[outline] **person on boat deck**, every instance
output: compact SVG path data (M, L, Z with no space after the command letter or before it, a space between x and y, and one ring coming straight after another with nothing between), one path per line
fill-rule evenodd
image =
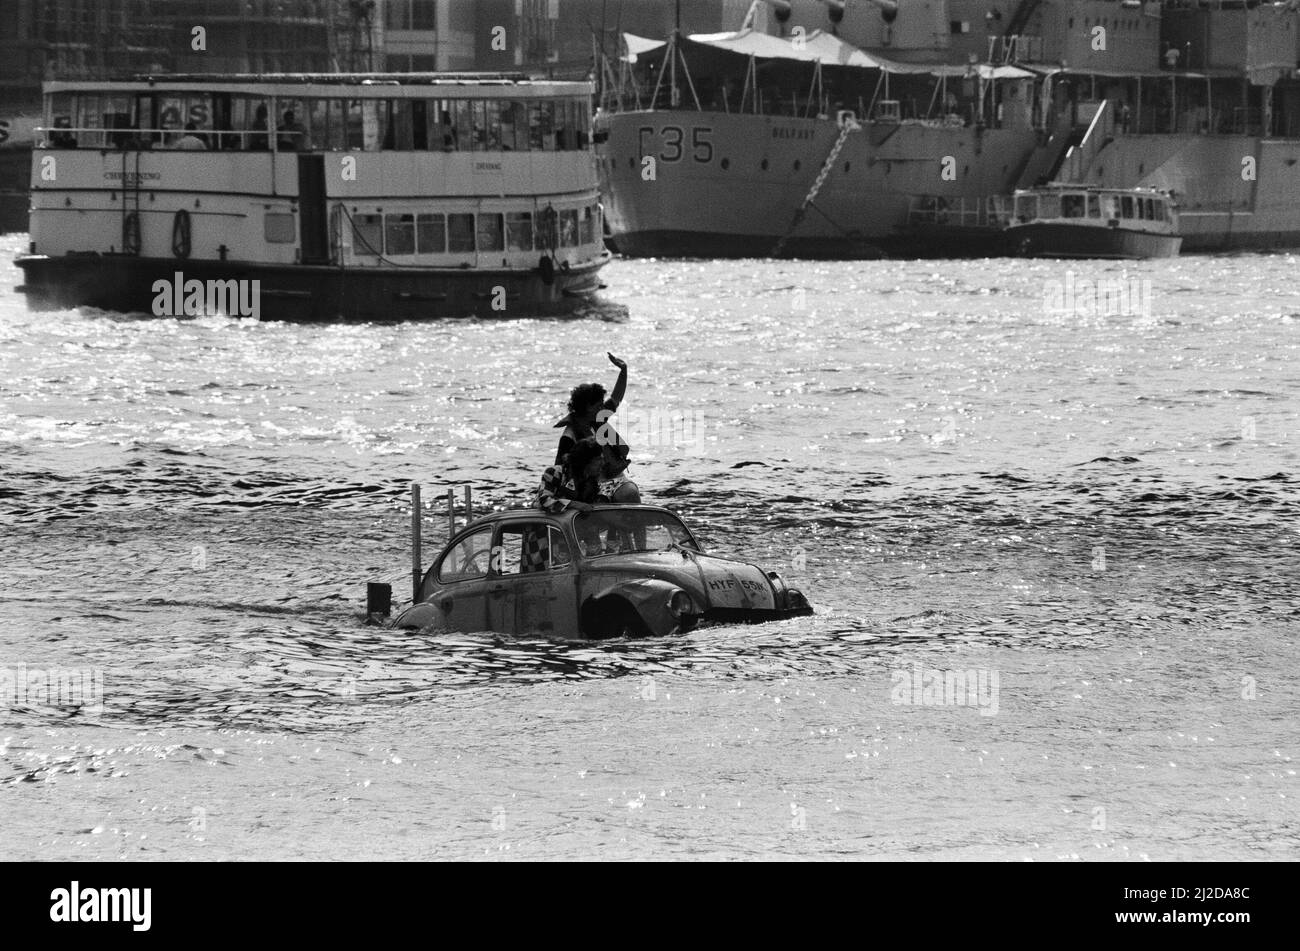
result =
M627 476L629 446L607 421L608 416L617 411L625 394L627 382L627 363L611 354L607 354L610 360L620 371L612 393L607 400L604 387L596 383L581 384L572 390L568 405L569 413L554 426L563 429L557 449L556 464L560 464L578 441L592 437L602 450L603 464L600 492L611 501L626 504L638 504L641 500L638 487Z
M589 512L595 503L609 501L600 494L600 478L603 466L603 456L601 448L592 437L577 441L563 459L545 470L533 501L534 506L555 515L569 508Z
M203 137L199 134L197 125L193 122L190 122L185 125L184 134L179 140L175 147L181 150L207 150L207 145Z
M247 136L249 150L266 150L270 148L268 110L266 104L262 103L257 106L253 125L250 132L255 133Z
M444 151L454 151L458 148L457 137L457 132L452 120L451 115L449 111L443 110L441 116L441 128L443 136L443 147Z
M305 126L297 120L295 111L291 109L284 113L282 122L277 130L277 150L282 151L309 151Z

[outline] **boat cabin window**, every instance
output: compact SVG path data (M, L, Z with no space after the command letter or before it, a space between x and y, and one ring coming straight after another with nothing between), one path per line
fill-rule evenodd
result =
M505 246L504 238L503 215L495 213L480 213L477 217L477 250L482 251L503 251Z
M528 212L513 212L506 215L506 233L507 249L511 251L533 251L534 243L532 214Z
M1039 196L1039 200L1038 213L1040 218L1047 219L1056 219L1061 217L1061 202L1059 194L1043 194Z
M1061 217L1066 218L1081 218L1085 216L1085 196L1081 194L1066 194L1061 196Z
M536 239L538 248L553 250L559 248L559 215L554 206L548 206L541 210L538 215Z
M1125 219L1131 219L1135 217L1134 208L1134 198L1130 195L1123 195L1120 200L1121 206L1121 217Z
M475 238L476 234L474 214L448 214L448 250L452 253L473 253L476 249Z
M1100 196L1094 193L1087 196L1088 212L1089 219L1098 219L1101 217L1100 204Z
M412 100L388 100L382 102L377 112L381 113L382 147L383 151L409 151L413 149L413 133Z
M364 256L377 257L383 253L383 240L384 236L383 221L383 216L376 214L361 214L354 216L352 220L354 233L354 250L357 255Z
M59 139L63 147L100 148L123 147L139 138L133 130L138 126L131 97L125 94L116 95L92 93L61 97L65 101L53 103L53 125L71 129L69 133L60 133ZM65 126L59 119L65 115L68 121Z
M1153 211L1152 220L1162 221L1166 220L1166 210L1164 202L1160 200L1153 199Z
M416 216L412 214L391 214L385 216L385 249L387 255L410 255L416 253Z
M1030 221L1037 217L1038 213L1038 196L1034 195L1015 196L1015 217L1020 221Z
M485 577L490 567L492 528L487 526L462 539L446 553L440 562L437 575L440 582L444 583L471 580Z
M554 150L556 146L554 131L554 104L548 101L536 101L529 104L529 145L532 150Z
M504 102L498 104L501 135L501 148L506 151L527 151L529 147L529 132L527 103L520 101Z
M560 247L576 247L578 243L578 209L566 209L560 212Z
M446 253L446 219L444 214L419 214L416 221L417 253Z

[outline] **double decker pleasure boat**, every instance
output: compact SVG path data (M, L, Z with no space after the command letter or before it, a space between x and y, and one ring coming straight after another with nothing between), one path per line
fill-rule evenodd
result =
M532 80L514 74L297 74L261 77L180 75L121 82L50 82L45 85L45 122L32 157L30 251L18 259L29 305L40 309L85 306L166 316L218 313L279 319L399 319L453 316L521 316L565 311L599 289L598 271L607 262L591 134L591 84Z

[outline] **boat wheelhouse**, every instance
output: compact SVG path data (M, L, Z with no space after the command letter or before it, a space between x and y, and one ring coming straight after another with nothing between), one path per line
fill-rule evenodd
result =
M30 249L19 261L30 306L44 308L85 305L168 317L212 311L280 319L400 319L466 315L519 316L566 311L599 288L598 271L606 263L591 128L591 84L539 81L513 74L296 74L273 76L167 76L124 82L50 82L45 85L45 121L32 160Z
M1113 189L1064 184L1054 184L1014 192L1012 213L1006 232L1010 248L1020 256L1056 258L1116 258L1133 259L1177 256L1181 246L1176 207L1167 193L1149 189Z

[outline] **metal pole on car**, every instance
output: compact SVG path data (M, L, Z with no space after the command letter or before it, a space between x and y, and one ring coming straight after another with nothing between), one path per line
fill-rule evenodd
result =
M411 499L412 507L411 522L412 544L412 582L413 586L412 603L417 602L420 593L422 553L421 534L421 485L413 482L411 486Z

